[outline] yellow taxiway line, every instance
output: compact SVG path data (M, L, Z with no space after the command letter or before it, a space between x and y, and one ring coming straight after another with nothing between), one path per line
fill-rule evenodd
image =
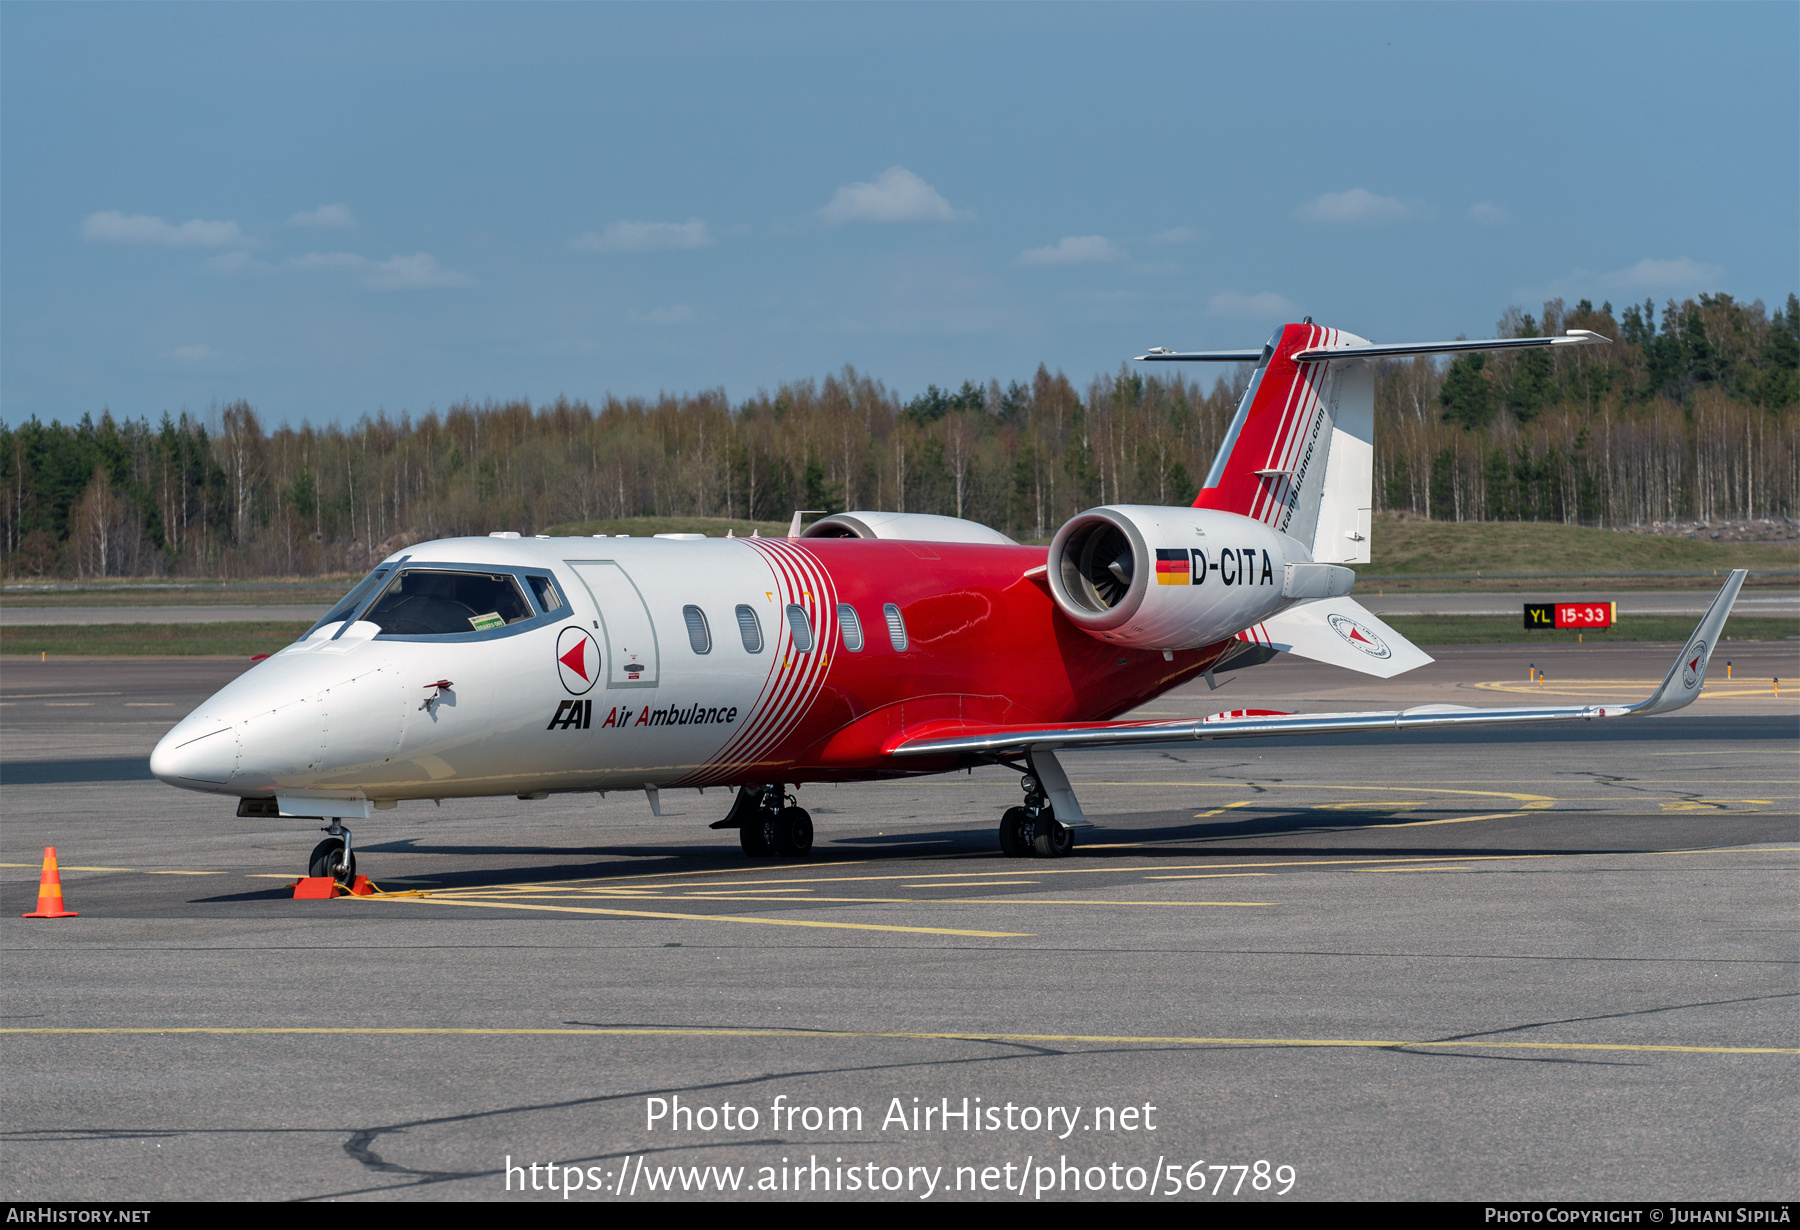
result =
M1035 877L1055 875L1159 873L1185 871L1216 872L1246 868L1320 867L1449 862L1531 860L1588 857L1628 857L1753 854L1800 851L1800 847L1737 847L1655 851L1626 851L1603 853L1548 854L1407 856L1386 858L1326 859L1185 864L1143 867L1121 867L1114 864L1074 867L1030 867L1030 874ZM917 882L934 878L916 873L909 875L813 876L740 882L716 887L743 887L785 884L853 883L904 880ZM522 882L518 887L557 892L593 891L595 879L540 885ZM965 870L944 875L968 878L1017 876L1018 869L988 872ZM503 891L500 887L486 890L441 890L446 891ZM679 885L645 886L673 889Z
M645 911L519 903L484 899L473 899L437 895L425 896L406 895L340 898L355 901L398 900L477 907L708 922L720 922L943 935L984 938L1030 938L1029 934L979 930L789 919L728 915Z
M931 1032L716 1028L603 1027L591 1028L281 1026L250 1027L208 1026L132 1027L0 1027L0 1035L109 1036L131 1035L322 1036L716 1037L725 1038L888 1039L895 1040L1214 1047L1385 1049L1390 1048L1449 1048L1497 1050L1595 1051L1740 1055L1800 1055L1797 1047L1714 1046L1638 1043L1488 1041L1477 1038L1441 1039L1376 1039L1039 1034L984 1032Z
M996 906L1035 905L1168 906L1273 906L1279 902L1203 901L1182 900L1160 901L1140 901L1085 899L1041 899L1024 897L974 898L893 898L871 897L740 898L693 894L616 898L604 895L574 897L579 900L737 901L755 903L782 901L800 905L877 904L931 905L940 904L963 904ZM358 900L377 901L388 897L450 902L458 904L497 904L519 902L514 908L556 909L561 907L522 904L547 895L526 889L518 892L493 893L465 890L412 890L391 894L374 893ZM724 915L695 915L693 917L720 918ZM570 900L566 894L552 899ZM814 925L848 925L819 923ZM596 912L625 912L600 910Z
M1517 694L1605 699L1617 697L1627 699L1640 697L1660 685L1660 680L1631 680L1568 678L1545 684L1507 681L1476 682L1472 686L1477 689ZM1747 687L1720 681L1725 687L1704 687L1697 699L1713 699L1776 696L1774 686L1762 687L1753 684Z

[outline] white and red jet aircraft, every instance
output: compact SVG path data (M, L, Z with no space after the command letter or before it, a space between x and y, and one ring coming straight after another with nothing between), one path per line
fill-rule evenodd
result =
M749 856L804 855L812 844L812 820L785 789L793 783L882 779L1000 763L1021 771L1025 799L1000 819L999 844L1007 855L1065 856L1087 821L1055 753L1062 748L1595 718L1668 712L1694 700L1744 574L1733 572L1659 689L1639 705L1478 709L1439 705L1396 711L1303 716L1247 709L1189 722L1116 719L1193 676L1287 652L1387 678L1431 660L1351 598L1352 564L1370 559L1374 359L1396 355L1605 342L1596 335L1382 346L1308 322L1283 326L1260 351L1150 352L1144 360L1254 361L1256 370L1193 507L1103 506L1077 514L1060 528L1046 553L964 519L858 511L827 517L785 538L525 538L513 532L424 543L384 560L304 636L219 691L160 740L149 767L166 784L239 798L239 815L329 819L310 873L352 877L355 858L343 822L410 799L642 789L658 814L660 789L737 787L728 817Z

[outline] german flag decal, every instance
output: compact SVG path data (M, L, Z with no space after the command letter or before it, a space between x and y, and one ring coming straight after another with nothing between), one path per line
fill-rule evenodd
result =
M1183 549L1157 549L1156 554L1156 563L1157 583L1165 585L1171 584L1184 585L1190 584L1190 570L1189 553Z

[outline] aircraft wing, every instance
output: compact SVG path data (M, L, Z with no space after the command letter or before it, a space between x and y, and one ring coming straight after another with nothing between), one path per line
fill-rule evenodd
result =
M1608 344L1611 340L1590 330L1570 329L1563 335L1541 337L1387 344L1305 349L1290 356L1294 363L1327 362L1351 358L1389 358L1413 355L1559 346ZM1256 362L1263 356L1260 349L1178 352L1166 347L1154 347L1135 361Z
M1675 711L1694 701L1702 689L1709 660L1748 571L1740 569L1732 571L1660 685L1647 699L1634 705L1480 708L1451 705L1429 705L1394 711L1298 715L1254 710L1225 713L1195 721L1082 723L1059 726L1010 725L965 729L959 734L902 739L888 752L892 757L999 754L1052 751L1075 748L1162 744L1180 741L1515 724L1657 714Z

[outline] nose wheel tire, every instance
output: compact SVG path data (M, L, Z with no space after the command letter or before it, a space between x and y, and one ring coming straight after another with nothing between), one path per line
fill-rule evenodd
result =
M801 857L809 853L813 843L813 825L809 813L800 807L786 807L781 810L776 821L776 849L783 855Z
M773 857L776 852L780 826L776 815L760 808L744 819L739 829L741 847L747 856L753 858Z
M356 863L354 851L345 857L345 842L339 838L331 837L323 840L315 847L310 856L308 874L312 877L331 877L347 883L354 881Z

